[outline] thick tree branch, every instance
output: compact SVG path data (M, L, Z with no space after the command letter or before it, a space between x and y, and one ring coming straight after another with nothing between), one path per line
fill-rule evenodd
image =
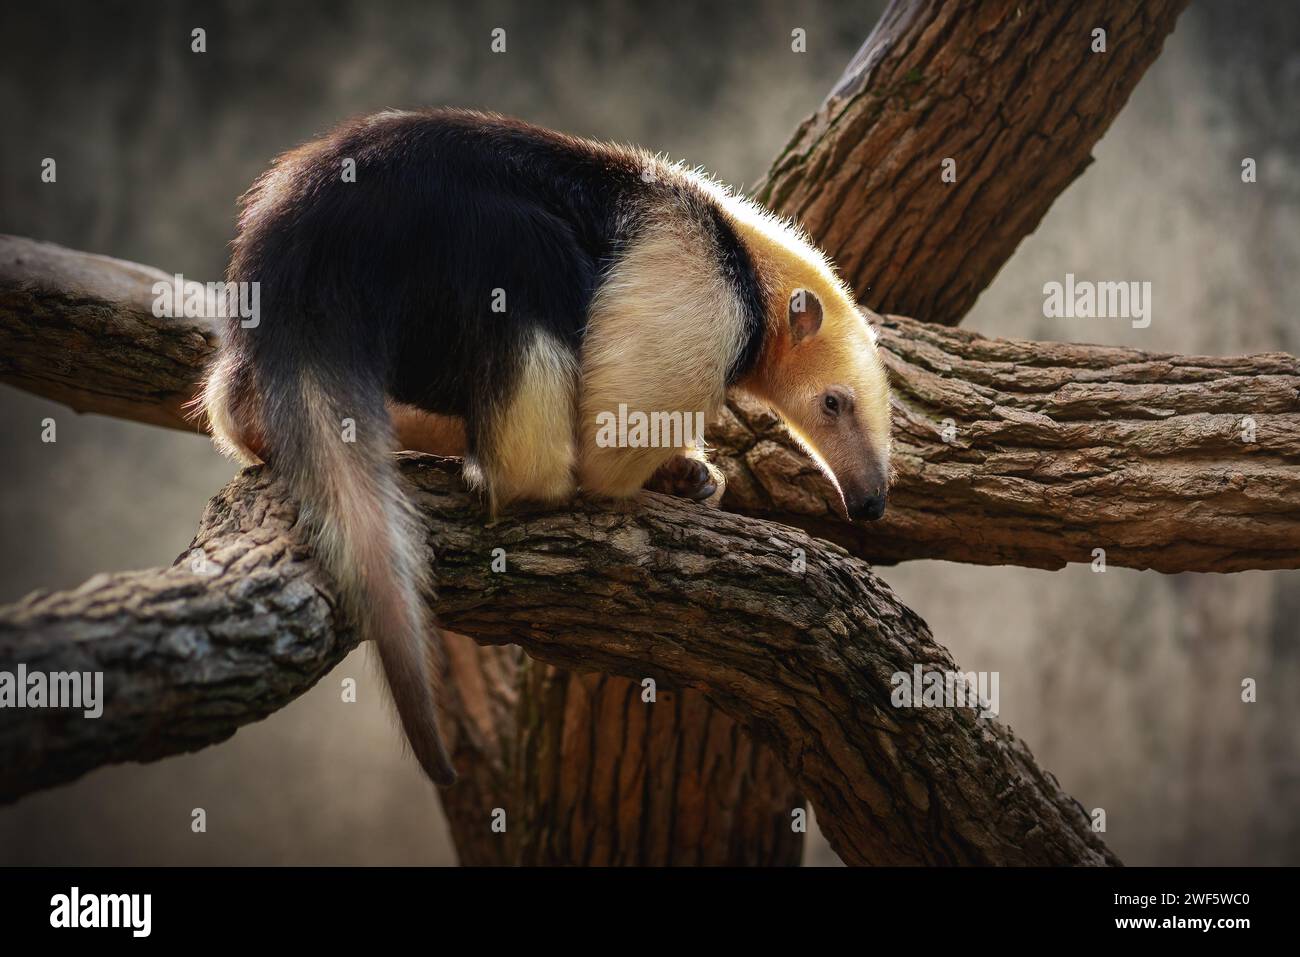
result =
M487 526L478 501L461 489L453 462L407 455L403 466L430 527L439 572L438 615L448 626L484 642L517 644L540 661L579 671L600 670L673 688L695 688L755 738L770 745L815 807L832 847L851 863L1115 864L1086 817L1007 728L964 707L897 708L890 702L896 673L958 670L924 625L859 561L796 530L653 496L619 507L580 501L569 511L522 513ZM105 714L96 721L49 709L18 711L0 729L0 795L10 799L36 786L67 780L108 761L145 760L219 740L296 696L351 647L351 638L336 629L331 588L294 537L294 510L267 475L251 469L232 482L209 506L191 551L169 570L94 578L76 591L34 596L0 611L0 659L5 667L106 671ZM491 571L494 548L506 549L508 571ZM792 562L797 548L806 556L806 570Z
M1175 572L1300 567L1300 362L1285 353L1218 359L1161 355L1120 348L994 339L890 316L878 326L895 389L895 480L887 519L867 526L845 523L833 511L833 491L773 415L749 403L736 400L711 434L729 483L725 507L806 528L878 563L923 558L1054 568L1093 560L1093 549L1104 548L1108 564ZM152 282L170 278L156 270L14 237L0 237L0 380L88 411L191 429L178 410L193 392L213 344L203 319L156 319L150 311Z
M77 412L93 412L166 427L199 430L199 424L185 416L182 406L194 396L197 382L217 343L212 322L203 318L160 318L153 316L154 282L172 282L172 277L152 267L69 249L53 244L0 234L0 381L69 406Z
M73 591L34 593L18 603L0 608L0 671L16 674L20 663L30 673L103 672L103 716L87 719L80 710L7 709L0 725L0 802L68 781L96 767L123 761L150 761L224 741L241 726L268 716L310 688L356 645L351 633L336 629L333 612L308 551L283 534L297 510L270 496L251 505L259 510L242 535L225 523L232 506L220 496L209 505L198 542L216 564L195 569L195 560L188 551L170 569L97 575Z
M757 191L758 199L800 221L835 262L862 302L879 311L904 314L935 323L957 324L1055 199L1091 163L1090 153L1158 53L1187 0L1149 0L1121 4L1105 0L894 0L822 106L798 128ZM1094 29L1106 30L1106 52L1093 52ZM955 183L941 178L943 160L955 161Z

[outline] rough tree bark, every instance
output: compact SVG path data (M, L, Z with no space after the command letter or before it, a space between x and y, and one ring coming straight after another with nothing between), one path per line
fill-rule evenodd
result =
M776 754L814 805L833 848L849 863L1117 864L1092 829L1087 814L1041 769L1011 731L972 708L897 708L892 701L897 673L958 671L923 623L855 558L796 530L655 496L619 507L580 500L572 510L521 513L487 526L476 498L462 490L453 461L406 455L402 465L429 526L441 590L435 612L450 626L486 642L516 644L540 661L568 669L596 669L668 688L693 688ZM105 761L150 758L226 737L240 724L267 713L345 654L352 642L335 620L331 586L295 536L295 509L262 470L247 470L212 501L190 551L170 570L99 576L75 591L38 595L0 611L0 643L53 670L104 670L109 706L97 722L46 709L22 712L0 727L0 795L10 798L35 784L67 779ZM495 547L510 556L504 574L489 568ZM795 547L805 551L806 569L791 562Z
M194 397L200 376L218 341L212 323L208 319L157 318L152 313L153 283L173 279L155 268L0 233L0 381L64 404L80 413L93 412L166 427L201 431L202 423L186 416L182 406Z
M795 865L800 861L802 836L791 827L791 811L804 802L772 750L753 741L733 718L713 707L701 693L688 687L658 689L653 707L644 703L641 683L610 674L582 674L529 661L530 672L522 687L526 722L519 735L522 757L513 798L526 810L513 860L527 864Z
M692 688L660 689L653 708L643 703L641 684L612 674L580 674L533 661L513 647L478 646L466 636L446 632L449 651L446 679L448 726L456 728L455 759L462 780L440 795L462 865L532 864L553 865L795 865L801 858L802 834L790 827L790 812L804 802L772 750L752 741L739 725ZM485 827L485 808L510 808L515 825L504 837Z
M755 193L766 204L799 220L833 259L862 302L874 310L956 325L1026 235L1033 231L1053 201L1091 163L1091 151L1158 54L1187 0L1147 0L1135 4L1102 0L894 0L821 107L798 128ZM1106 29L1106 52L1094 54L1092 31ZM955 160L956 182L941 179L941 162Z

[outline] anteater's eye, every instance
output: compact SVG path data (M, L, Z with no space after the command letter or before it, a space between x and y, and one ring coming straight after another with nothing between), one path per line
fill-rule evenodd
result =
M840 403L838 399L835 395L828 393L823 397L823 408L828 414L834 416L839 414L840 410Z

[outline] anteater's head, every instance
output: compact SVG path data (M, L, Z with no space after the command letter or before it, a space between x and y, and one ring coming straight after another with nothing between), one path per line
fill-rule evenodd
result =
M767 303L767 327L762 351L752 371L739 385L775 408L841 493L844 510L851 519L876 520L884 514L890 470L890 400L887 374L879 355L874 331L827 259L793 227L747 204L747 221L738 222L762 279Z

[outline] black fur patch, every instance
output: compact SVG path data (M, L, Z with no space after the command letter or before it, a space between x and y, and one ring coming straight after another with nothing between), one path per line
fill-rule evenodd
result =
M741 348L729 366L726 381L728 386L733 385L753 368L761 352L766 328L766 305L759 276L749 252L726 219L714 206L711 211L720 266L742 306L745 325Z

